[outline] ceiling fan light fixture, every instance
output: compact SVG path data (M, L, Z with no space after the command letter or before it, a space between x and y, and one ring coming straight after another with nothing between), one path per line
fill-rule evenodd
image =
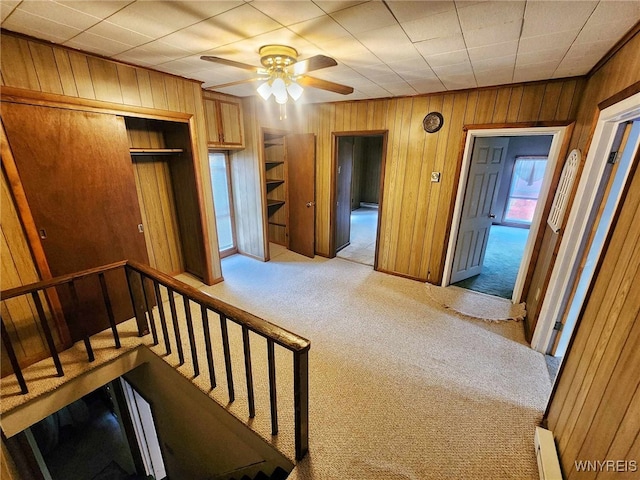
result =
M260 85L257 89L258 94L262 97L265 101L269 99L272 93L272 88L268 81Z
M303 92L303 88L297 83L295 81L291 81L287 86L286 88L288 93L295 102L299 99Z
M288 97L287 92L286 85L284 79L280 77L276 77L272 82L271 87L272 92L276 99L276 102L281 104L286 103Z

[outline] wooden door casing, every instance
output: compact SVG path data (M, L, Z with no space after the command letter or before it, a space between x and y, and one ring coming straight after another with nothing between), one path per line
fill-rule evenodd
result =
M288 239L289 249L297 253L313 258L315 254L315 134L290 134L285 137L288 196L288 217L287 221L289 237Z
M143 234L137 228L142 223L124 120L113 115L2 102L2 118L15 159L16 167L34 219L51 273L55 277L127 259L149 263ZM77 289L80 300L78 315L73 314L72 300L66 287L58 290L72 338L76 342L85 333L92 334L109 327L98 280L78 282ZM106 276L117 322L133 317L125 275L115 272Z
M491 226L494 217L492 210L494 206L509 142L509 138L499 137L475 138L470 169L466 187L452 270L451 284L481 273Z

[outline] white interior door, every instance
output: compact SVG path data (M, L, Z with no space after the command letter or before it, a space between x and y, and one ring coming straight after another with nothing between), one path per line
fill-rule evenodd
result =
M510 139L504 137L475 138L471 160L471 164L463 203L462 212L454 256L451 277L451 284L482 273L481 272L492 222L495 217L493 210Z

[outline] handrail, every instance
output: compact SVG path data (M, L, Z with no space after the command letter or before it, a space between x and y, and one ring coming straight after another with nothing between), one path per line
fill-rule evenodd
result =
M35 291L42 290L58 286L90 276L97 274L102 273L122 267L126 265L127 260L85 270L76 273L59 276L54 278L4 290L0 292L0 300L7 300L19 296L31 293Z
M126 276L128 289L140 336L148 335L150 326L154 346L160 343L154 312L159 316L162 338L167 355L171 354L171 340L167 320L169 316L173 329L173 335L180 365L185 363L181 331L186 327L195 377L199 376L200 370L192 312L190 302L199 304L204 337L208 372L212 391L216 386L211 335L209 324L209 309L219 315L229 402L233 402L235 398L234 383L227 324L228 319L241 327L249 412L250 419L256 414L249 331L267 339L267 353L272 436L278 434L278 421L274 344L293 352L293 376L295 447L295 456L298 461L305 456L308 450L309 403L308 354L310 343L307 339L221 300L217 299L148 266L135 261L121 261L114 263L51 279L1 291L0 300L5 301L19 296L30 295L36 306L38 317L59 377L64 375L40 297L40 291L67 285L72 299L72 309L67 313L76 316L80 302L75 284L79 280L92 276L98 276L102 296L115 342L115 348L121 347L105 275L106 272L122 269ZM22 393L27 394L28 390L3 320L0 318L2 329L2 339ZM94 359L90 338L83 326L82 334L90 363ZM175 294L181 295L184 317L180 320ZM169 312L163 303L160 286L166 289Z
M256 333L272 340L283 347L295 352L307 351L310 347L310 341L294 333L223 301L210 296L193 287L178 281L167 275L141 263L130 260L127 265L138 272L158 281L164 286L183 295L189 296L191 300L210 309L223 314L228 318Z

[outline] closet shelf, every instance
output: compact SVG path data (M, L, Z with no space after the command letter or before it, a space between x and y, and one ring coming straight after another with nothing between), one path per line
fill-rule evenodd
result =
M285 201L281 200L277 200L267 199L267 206L270 207L275 207L280 206L285 204Z
M266 182L267 186L274 186L279 185L284 183L284 180L278 179L266 179Z
M183 153L185 149L177 148L130 148L130 155L140 156L149 155L147 156L162 155L171 155Z

